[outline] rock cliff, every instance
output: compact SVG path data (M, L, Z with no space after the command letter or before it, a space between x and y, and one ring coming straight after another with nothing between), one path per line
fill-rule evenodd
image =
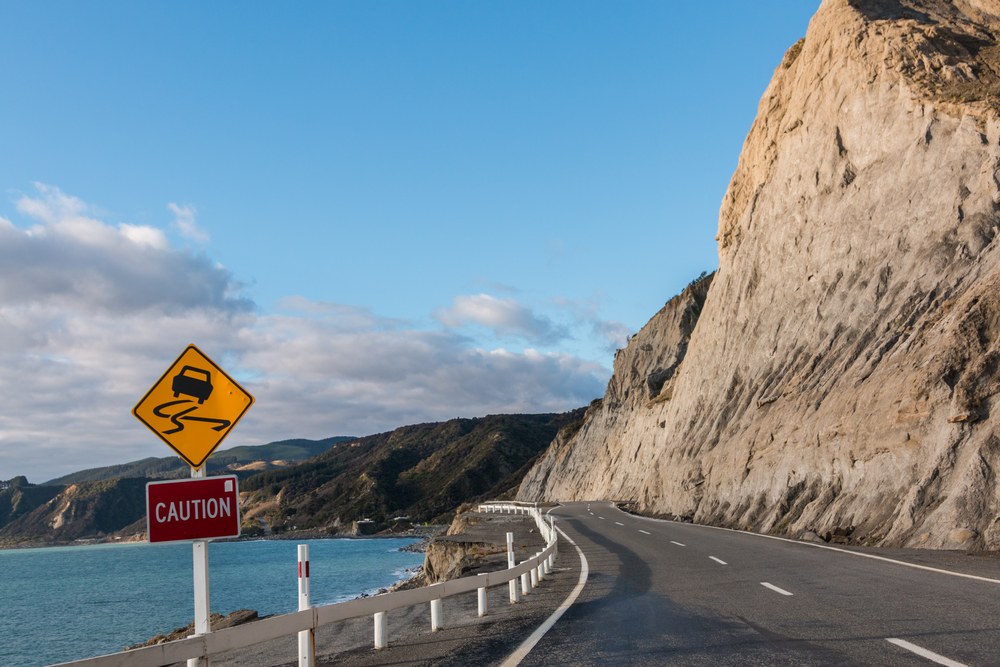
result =
M718 238L721 266L710 282L697 283L671 302L619 353L605 398L591 407L578 431L552 447L519 488L522 499L629 498L647 512L686 517L696 521L789 535L834 533L862 543L949 548L1000 548L998 396L1000 389L1000 173L1000 4L984 0L824 0L802 40L789 49L764 94L720 210Z

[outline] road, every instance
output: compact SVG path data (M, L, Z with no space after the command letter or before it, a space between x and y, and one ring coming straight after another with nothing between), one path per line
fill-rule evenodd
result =
M961 565L998 582L959 577L795 542L700 526L641 518L620 511L609 503L575 503L555 508L558 524L583 552L589 573L577 599L519 663L526 666L559 664L572 665L1000 665L1000 560L968 557L952 553L908 552L929 565ZM577 564L577 550L563 542L560 565Z

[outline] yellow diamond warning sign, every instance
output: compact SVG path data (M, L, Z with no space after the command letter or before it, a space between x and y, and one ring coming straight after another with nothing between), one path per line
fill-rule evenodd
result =
M153 431L190 465L196 468L200 467L254 402L254 398L194 345L189 345L173 364L133 409L133 414Z

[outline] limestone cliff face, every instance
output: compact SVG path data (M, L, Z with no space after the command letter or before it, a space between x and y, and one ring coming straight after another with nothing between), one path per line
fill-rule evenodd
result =
M647 511L691 517L695 521L794 535L806 530L839 532L859 541L889 545L1000 548L1000 432L1000 251L995 240L1000 222L1000 5L982 0L824 0L803 40L789 50L764 95L719 214L720 265L689 340L680 321L672 331L660 312L620 355L606 396L572 440L554 447L524 481L519 496L532 499L631 498ZM657 354L679 361L659 394L639 400L634 393Z
M591 404L581 420L563 428L537 465L530 470L519 489L519 498L587 499L594 498L634 498L636 486L635 465L648 456L647 447L653 443L642 423L635 420L636 415L650 416L660 413L663 404L671 398L691 336L703 308L712 276L699 279L665 305L615 356L613 374L604 397ZM664 423L656 428L666 428Z

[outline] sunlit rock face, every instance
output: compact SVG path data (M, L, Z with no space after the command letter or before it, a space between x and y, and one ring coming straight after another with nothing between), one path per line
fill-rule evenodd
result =
M765 92L719 213L720 270L667 304L616 358L615 372L603 401L592 406L577 433L563 432L520 487L525 499L635 499L642 510L702 522L796 536L807 532L862 543L950 548L1000 548L1000 499L995 471L1000 467L1000 255L996 239L1000 217L1000 11L995 1L825 0L811 22L804 40L790 48Z

